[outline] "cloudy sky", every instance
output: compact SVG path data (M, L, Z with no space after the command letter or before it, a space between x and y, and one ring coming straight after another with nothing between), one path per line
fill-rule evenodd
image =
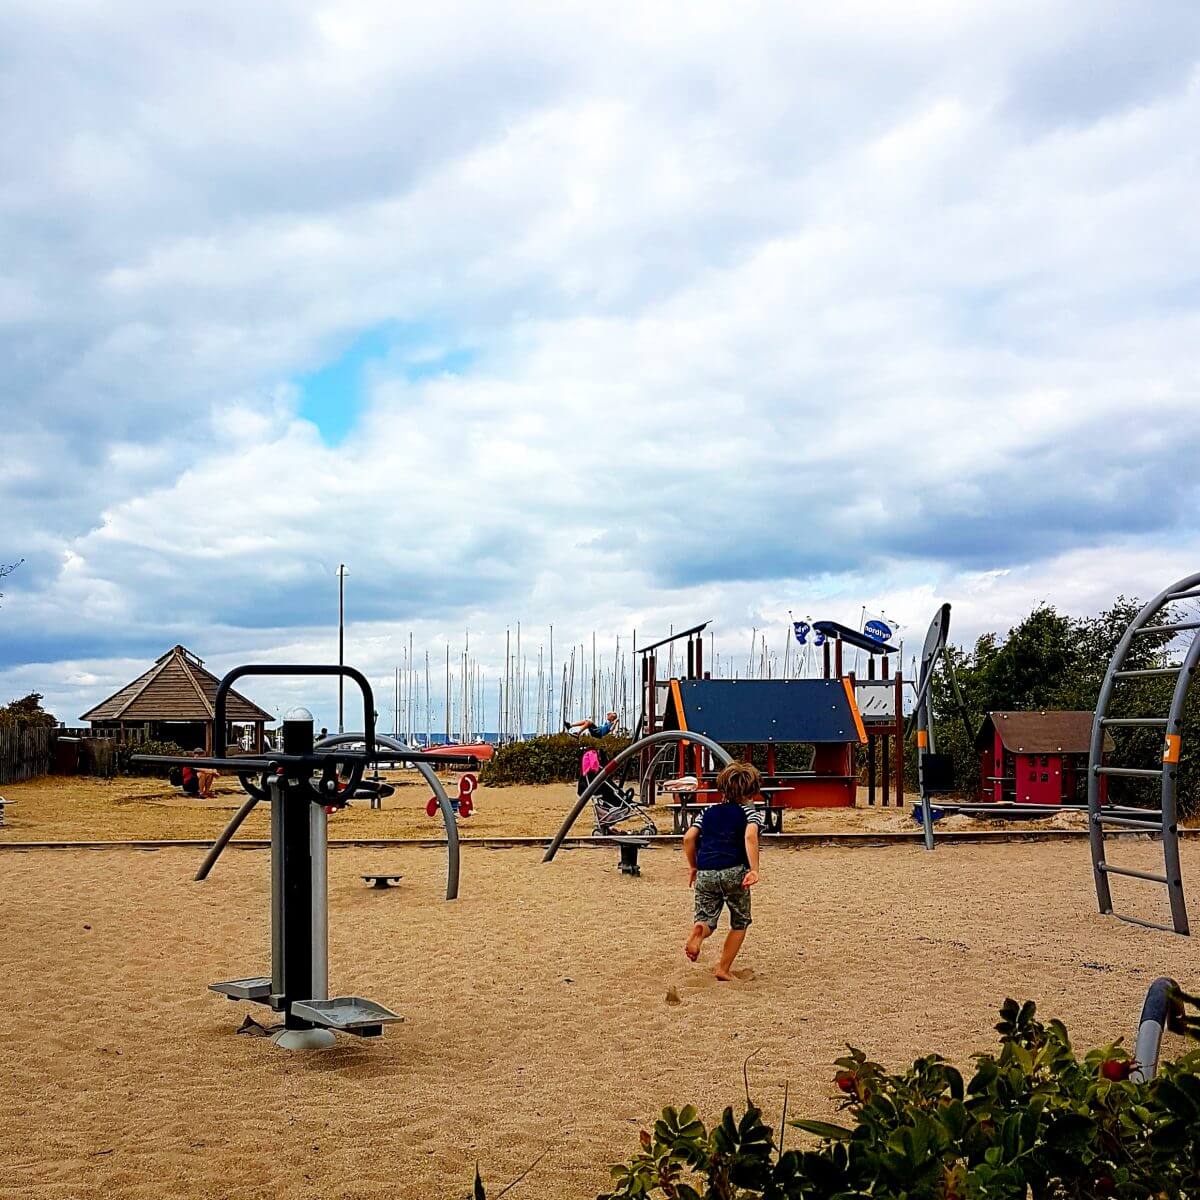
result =
M1200 331L1200 9L1191 0L865 3L442 3L9 0L0 7L0 405L0 561L23 559L0 600L0 701L36 687L67 722L179 640L220 670L242 661L334 657L337 563L349 564L347 658L385 680L411 629L419 649L471 642L495 671L508 625L606 639L715 617L716 648L744 654L756 625L782 644L788 611L858 621L863 604L921 631L938 601L952 601L959 638L1006 627L1042 598L1080 614L1199 569ZM270 684L246 689L271 708L293 697ZM324 718L329 697L306 691Z

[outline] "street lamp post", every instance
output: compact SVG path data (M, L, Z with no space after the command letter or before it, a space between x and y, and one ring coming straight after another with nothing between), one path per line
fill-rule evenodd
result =
M346 573L345 563L339 564L337 573L339 582L338 593L338 661L339 667L344 666L344 580ZM338 733L344 733L344 675L338 674Z

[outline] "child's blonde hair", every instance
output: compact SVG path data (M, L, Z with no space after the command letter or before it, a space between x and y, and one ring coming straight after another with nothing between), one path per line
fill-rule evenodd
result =
M721 770L716 779L717 786L727 801L744 803L759 793L761 780L760 771L749 762L733 762Z

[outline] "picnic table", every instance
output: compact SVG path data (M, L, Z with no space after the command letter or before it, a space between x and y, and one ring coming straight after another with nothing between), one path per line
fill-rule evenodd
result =
M718 788L696 788L691 792L669 793L678 796L677 801L661 806L671 810L674 834L682 834L693 824L704 808L719 802L715 797L719 795ZM754 802L753 807L764 815L764 833L782 833L784 807L771 804L769 794L789 790L781 787L764 787L759 791L766 799ZM709 796L714 798L700 801L699 796Z

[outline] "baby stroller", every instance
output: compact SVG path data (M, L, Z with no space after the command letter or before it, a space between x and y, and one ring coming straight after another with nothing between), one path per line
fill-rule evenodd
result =
M633 788L622 790L613 779L605 779L591 798L595 817L593 836L609 836L617 832L640 835L656 835L658 831L645 808L634 800ZM581 795L586 788L604 768L605 764L601 757L602 752L589 748L582 756L581 769L577 785L577 795ZM640 820L640 828L617 831L616 826L632 819Z

